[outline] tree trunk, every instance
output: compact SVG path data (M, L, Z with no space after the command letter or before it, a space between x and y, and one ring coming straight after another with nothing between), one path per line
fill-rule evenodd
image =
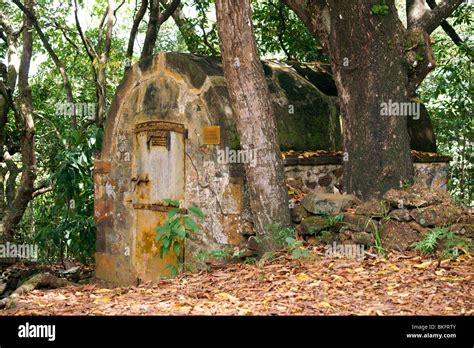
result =
M32 197L34 190L34 184L36 177L36 162L33 113L33 108L31 90L28 82L33 43L32 32L32 21L28 16L24 15L23 46L18 76L19 97L15 113L16 123L21 132L22 175L20 183L14 199L10 208L7 212L3 220L3 228L4 234L7 240L13 240L14 236L14 231L21 219ZM32 6L32 0L26 0L25 7L31 11Z
M261 252L274 248L274 240L268 229L268 225L277 224L285 227L290 225L290 219L287 190L285 184L283 162L280 152L275 121L262 65L257 50L252 26L250 0L216 0L216 6L224 72L231 103L239 134L242 148L256 153L256 163L245 163L245 169L250 191L251 207L254 218L255 231L261 242Z
M297 15L312 33L323 45L330 57L340 100L343 122L343 131L345 155L344 170L345 190L364 199L378 198L390 188L399 186L406 181L413 181L413 167L407 130L407 116L384 116L383 106L391 105L401 107L401 103L413 103L416 89L422 81L435 65L432 55L429 34L461 4L463 0L442 0L432 11L426 7L423 0L407 0L408 31L402 26L393 0L354 0L350 1L300 0L283 0ZM412 111L408 117L421 118L421 105L417 113Z
M411 102L407 91L408 77L405 67L404 52L404 33L401 23L396 15L396 9L393 2L389 8L395 15L377 16L371 15L371 6L378 1L365 1L336 1L327 10L327 24L331 29L328 39L328 46L331 58L331 63L340 97L340 102L343 119L343 131L344 149L347 154L344 163L345 190L364 199L380 198L389 188L399 187L406 181L413 182L413 170L406 116L393 116L383 115L382 104Z
M160 7L160 0L150 0L149 20L143 47L141 55L141 60L153 55L154 51L159 30L161 26L172 14L180 4L180 0L173 0L166 10L161 14Z
M389 14L372 14L372 6L379 4L380 0L335 1L331 2L315 1L306 6L304 1L294 0L286 0L288 4L319 39L323 44L331 59L331 65L338 91L342 115L344 151L344 190L363 199L380 198L389 188L400 187L401 183L413 181L413 167L410 149L410 142L407 130L407 118L403 116L383 116L382 103L406 103L411 101L407 90L408 76L404 56L405 33L392 0L387 2Z

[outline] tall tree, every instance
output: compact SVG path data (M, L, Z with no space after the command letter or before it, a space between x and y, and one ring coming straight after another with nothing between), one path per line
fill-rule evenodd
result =
M60 60L43 31L33 11L31 11L22 4L20 0L12 0L22 11L26 16L28 16L38 35L44 47L47 51L60 73L62 78L64 87L66 94L66 99L69 104L74 104L74 100L72 88L70 80L64 63ZM73 114L71 120L71 124L73 128L77 128L77 120L76 115L75 108L73 108Z
M90 60L94 76L96 95L96 111L95 120L97 125L102 127L106 119L107 105L107 70L112 42L112 38L115 13L115 0L107 0L107 7L104 13L103 18L99 26L98 41L97 50L93 45L82 29L80 22L78 13L79 9L77 0L74 0L75 8L74 12L76 27L86 52Z
M407 119L402 116L384 116L382 110L381 104L392 102L398 104L411 102L418 85L435 66L430 47L429 34L462 3L462 0L442 0L432 11L425 4L425 0L407 0L408 30L403 27L393 0L355 0L351 1L335 0L283 0L298 15L312 33L323 45L329 55L340 99L343 123L344 149L346 153L344 165L345 190L364 199L378 198L389 189L413 180L413 168L406 125Z
M35 150L35 133L33 115L33 105L31 89L29 83L29 74L33 48L33 21L28 15L23 15L22 40L21 56L17 67L16 62L16 55L19 50L18 35L14 32L9 18L4 13L0 12L0 24L7 37L8 51L8 69L0 84L1 93L3 98L9 104L4 106L12 109L15 119L16 126L20 133L21 141L20 140L22 162L21 179L11 204L7 209L3 217L3 237L8 240L13 240L15 228L20 221L32 197L35 190L34 186L37 173L37 162ZM24 0L24 6L28 11L33 12L33 0ZM18 95L15 97L15 86L18 78Z
M290 224L287 190L285 185L283 164L278 141L276 125L262 64L257 51L254 33L252 25L250 0L217 0L216 4L219 36L221 48L224 73L242 148L256 152L257 164L246 163L245 169L250 191L251 208L253 213L256 233L261 241L261 251L272 249L274 241L268 230L268 225L275 224L286 226Z

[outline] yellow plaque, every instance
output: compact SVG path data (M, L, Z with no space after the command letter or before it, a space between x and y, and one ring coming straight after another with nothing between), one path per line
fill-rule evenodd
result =
M216 145L220 144L220 126L210 126L208 127L203 127L203 144L210 145Z

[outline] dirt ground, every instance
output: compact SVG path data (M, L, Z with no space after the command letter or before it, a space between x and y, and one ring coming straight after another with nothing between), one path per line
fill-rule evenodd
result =
M295 259L284 253L279 254L273 261L254 264L236 264L197 273L185 273L173 280L164 280L157 284L145 284L135 287L107 287L98 283L47 290L34 290L20 297L14 308L0 310L0 315L473 315L474 292L473 287L474 259L469 255L463 255L459 259L440 262L434 258L423 257L414 253L392 253L384 258L368 256L362 261L321 257L322 253L314 250L309 259Z

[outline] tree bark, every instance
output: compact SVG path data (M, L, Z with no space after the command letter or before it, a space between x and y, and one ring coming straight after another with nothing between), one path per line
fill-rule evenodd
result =
M31 89L29 85L29 74L33 43L32 32L33 25L32 20L24 14L23 46L18 76L18 81L19 93L18 104L15 111L16 122L22 134L21 138L22 172L20 183L10 209L7 211L3 221L3 228L4 234L7 240L13 240L15 229L22 217L32 197L34 190L34 184L36 177L36 161L34 132L33 109ZM32 7L32 0L25 0L25 7L30 11Z
M146 11L148 4L148 0L141 0L141 4L138 10L135 15L129 37L126 54L127 62L126 61L125 73L131 65L131 59L132 61L135 40L138 32L139 26L143 18L146 13Z
M340 101L342 115L344 155L344 191L354 194L363 199L378 199L390 188L400 187L400 183L413 180L413 167L405 116L383 116L381 112L381 104L390 102L403 103L410 101L407 90L408 78L404 60L404 32L393 1L387 1L389 8L389 14L385 16L377 16L371 13L371 6L380 3L376 0L336 1L328 3L322 0L309 3L297 0L286 0L287 3L319 39L329 54Z
M160 13L160 4L158 0L150 0L149 19L145 38L144 43L142 50L140 59L143 59L153 54L159 27L158 25L158 21Z
M365 199L379 198L390 188L399 187L401 183L413 180L413 168L407 130L407 118L403 116L382 116L382 104L391 102L396 104L413 102L416 88L434 66L428 34L460 4L461 0L443 1L432 11L425 7L423 0L407 0L408 25L410 30L406 31L401 24L393 0L384 1L387 6L387 14L373 13L373 5L380 5L380 0L327 1L283 0L287 5L297 14L314 36L318 38L329 55L339 95L342 114L345 157L344 166L344 190ZM407 42L413 46L407 48Z
M255 231L261 242L261 252L275 248L275 243L268 226L272 224L278 224L285 227L290 225L290 217L288 203L288 197L284 177L283 161L280 152L275 121L262 65L256 47L255 37L252 26L250 0L216 0L216 8L224 73L242 148L247 150L256 151L256 163L245 163L245 169L250 191L251 208L253 213Z
M344 184L346 191L366 200L379 198L391 188L400 187L403 182L413 182L413 167L410 148L410 141L407 130L407 118L403 116L392 116L382 115L381 103L410 103L410 97L406 88L408 81L404 58L404 32L401 23L396 16L397 11L392 1L388 1L390 14L382 18L371 14L371 7L379 1L359 1L338 1L322 9L326 27L329 28L327 40L337 87L339 92L343 123L343 134L344 148L347 155L344 162Z
M92 68L94 75L96 98L95 120L98 127L103 127L106 118L107 106L107 69L112 41L115 12L114 7L114 0L107 0L108 5L104 19L106 23L105 41L103 51L97 52L83 31L79 21L78 12L78 5L77 0L74 0L75 9L74 11L76 26L78 32L86 52L91 62ZM102 42L103 32L102 24L99 28L98 40Z

